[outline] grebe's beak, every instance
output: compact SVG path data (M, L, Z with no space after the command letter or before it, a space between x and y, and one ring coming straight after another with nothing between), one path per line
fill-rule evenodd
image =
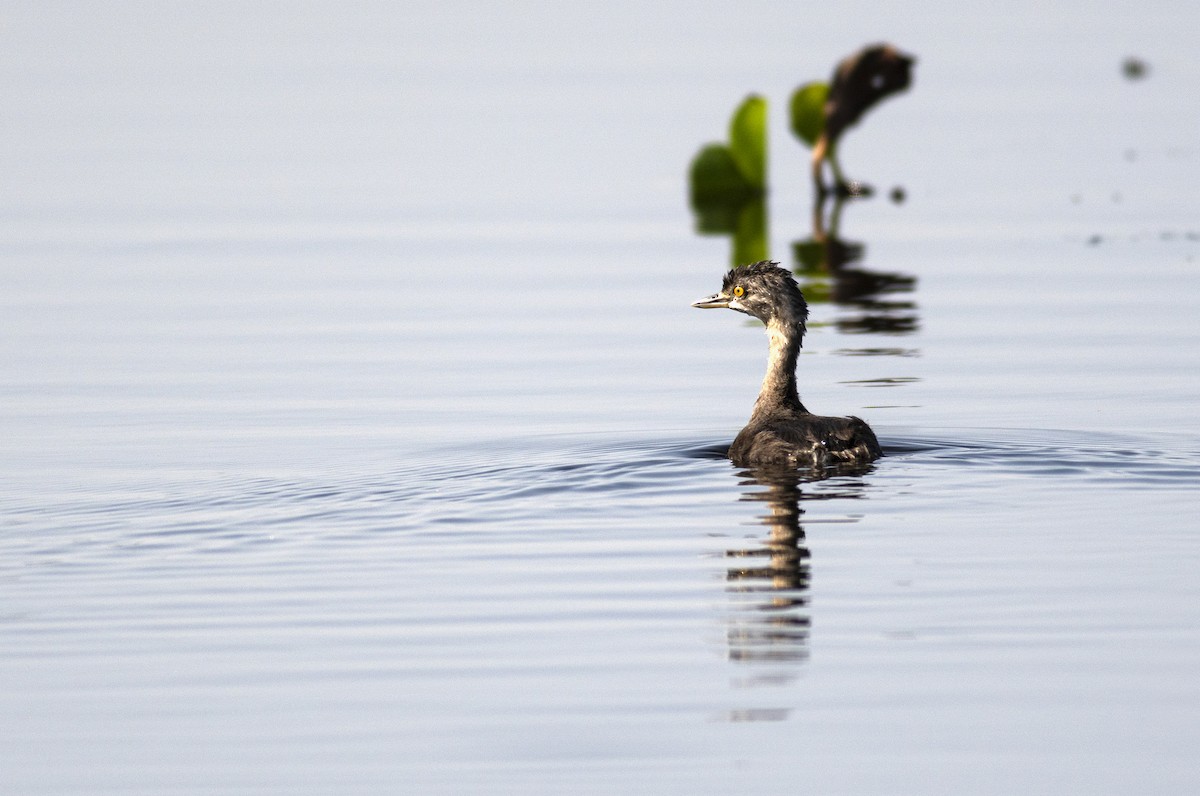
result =
M730 308L730 297L722 293L717 293L691 303L694 308Z

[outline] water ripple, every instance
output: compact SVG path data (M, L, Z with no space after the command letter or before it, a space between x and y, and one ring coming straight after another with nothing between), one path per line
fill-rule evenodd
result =
M953 434L901 434L884 438L885 452L915 466L922 464L988 470L998 474L1070 481L1073 486L1098 485L1108 487L1194 488L1200 481L1200 440L1154 435L1141 436L1055 430L974 429Z
M63 560L135 550L163 552L178 548L219 550L315 539L359 539L387 533L418 536L504 531L514 538L653 517L685 523L711 501L753 499L756 474L735 469L724 458L725 442L690 438L603 440L558 437L448 453L432 465L414 464L392 471L306 479L230 478L148 485L151 481L109 486L91 492L29 497L23 504L10 498L4 512L8 527L26 531L9 537L9 543L36 557ZM897 489L889 476L903 475L906 490L944 492L945 485L997 477L1038 479L1053 486L1172 490L1195 488L1200 481L1200 445L1196 440L1044 430L968 429L951 432L881 433L887 457L865 471L822 479L806 477L802 500L852 500Z

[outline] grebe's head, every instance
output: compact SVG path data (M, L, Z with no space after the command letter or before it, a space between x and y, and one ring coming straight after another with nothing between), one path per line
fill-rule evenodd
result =
M808 314L807 303L790 272L771 261L761 261L732 269L725 275L721 291L692 303L693 308L729 308L755 317L768 325L775 323L798 326L803 334Z

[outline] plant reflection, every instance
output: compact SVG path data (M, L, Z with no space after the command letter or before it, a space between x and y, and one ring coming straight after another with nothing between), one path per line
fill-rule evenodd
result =
M857 265L865 256L866 246L862 242L844 240L837 234L846 197L839 195L829 201L823 193L814 198L811 237L793 242L794 269L809 304L830 302L857 311L839 318L835 323L838 329L846 333L908 334L919 328L916 302L905 295L915 292L917 281L915 276L893 272L876 271Z
M768 259L767 232L767 212L765 198L761 197L738 198L727 201L718 199L706 202L693 199L693 209L695 214L697 233L704 235L729 235L732 241L731 256L731 266Z

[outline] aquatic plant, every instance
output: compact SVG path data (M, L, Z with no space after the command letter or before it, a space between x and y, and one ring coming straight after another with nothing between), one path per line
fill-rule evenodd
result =
M790 125L793 133L811 148L815 146L825 127L825 106L829 93L829 84L824 82L812 82L799 87L792 95L789 106Z
M737 108L730 122L728 143L712 143L704 146L693 160L690 169L690 185L693 204L751 198L764 195L767 187L767 102L762 96L750 95Z
M767 101L759 95L749 95L738 107L731 118L728 142L706 144L693 159L689 169L689 185L691 204L697 220L697 231L703 234L728 234L733 236L733 250L731 259L734 264L768 259L765 198L767 188Z
M767 99L751 93L735 110L729 124L728 141L705 144L689 165L689 192L699 234L732 235L732 265L769 259L767 228ZM812 152L812 175L815 188L814 213L821 215L824 198L831 193L840 198L869 195L871 187L846 179L836 155L842 133L859 122L867 111L886 97L908 88L914 59L888 44L878 44L864 48L838 63L829 82L809 82L792 93L789 109L790 129ZM828 271L850 256L817 234L803 250L802 261L821 259ZM827 161L833 178L832 190L826 187L821 173ZM903 198L902 188L893 196Z
M839 62L829 83L810 83L800 86L792 95L790 105L791 129L800 140L812 149L811 161L813 182L819 197L827 191L822 175L823 165L828 162L833 178L833 191L842 195L863 195L871 191L868 187L846 179L837 158L837 145L846 130L859 122L865 113L886 97L907 89L911 82L911 72L915 59L889 44L876 44L865 48Z

